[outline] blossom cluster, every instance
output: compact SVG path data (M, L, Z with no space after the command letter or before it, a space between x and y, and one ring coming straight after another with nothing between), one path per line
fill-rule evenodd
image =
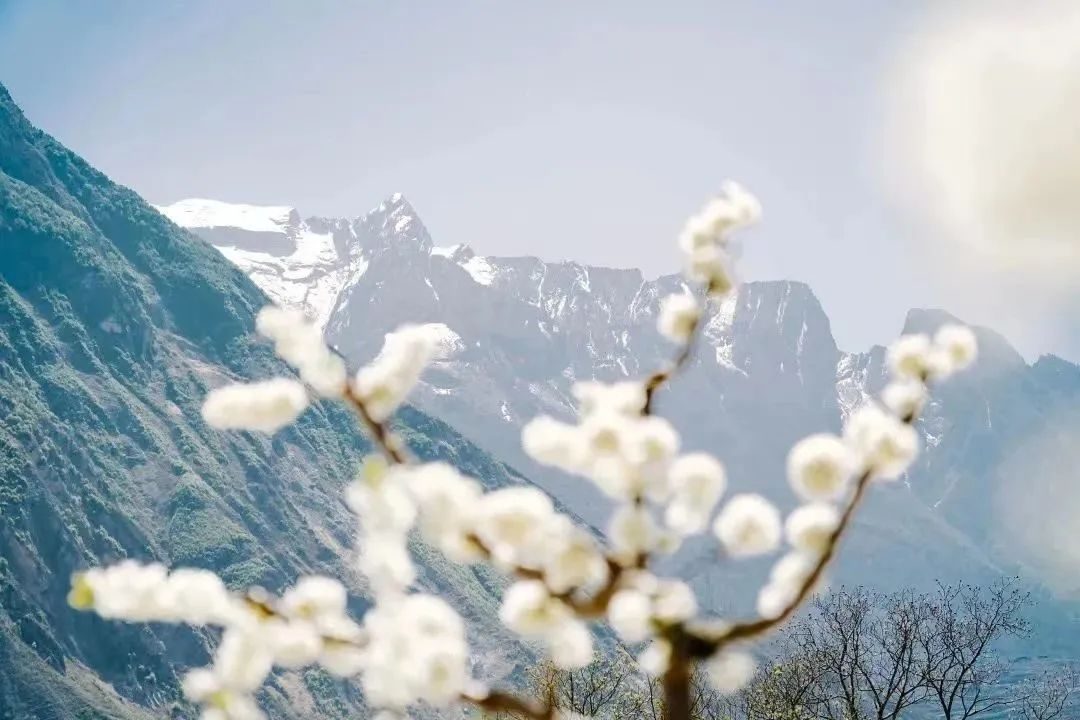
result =
M350 677L365 665L364 630L347 616L345 586L330 577L306 576L277 599L258 592L244 598L230 593L217 575L204 569L179 569L170 573L161 564L142 564L129 560L104 569L92 569L75 576L68 601L76 608L94 610L103 617L146 622L170 622L223 627L224 631L211 667L192 670L182 679L185 696L203 706L205 720L255 720L262 717L253 697L274 667L295 668L318 663L334 674Z
M853 412L841 434L813 434L794 445L787 459L788 480L802 504L786 516L762 495L743 492L725 498L728 482L724 464L708 452L684 451L674 425L651 412L650 395L687 362L703 309L691 291L662 299L657 328L681 348L672 366L644 381L576 382L571 389L579 410L573 423L541 415L522 428L522 447L535 461L585 478L615 502L604 542L560 511L543 491L525 484L486 491L479 481L442 462L408 462L386 424L411 391L436 352L437 340L422 326L407 325L386 336L382 352L353 376L303 315L271 306L258 314L257 329L300 377L226 386L210 392L202 409L206 421L217 428L274 432L297 418L315 397L344 400L357 409L381 453L365 458L344 499L358 520L357 566L375 603L358 623L348 617L346 587L327 577L304 577L278 598L258 589L243 597L230 592L213 572L126 563L77 575L70 603L117 620L179 622L225 628L211 667L191 671L183 682L186 697L203 705L206 720L247 720L261 717L253 695L273 669L319 664L340 677L358 676L370 705L399 712L419 702L438 707L469 700L485 706L489 691L471 677L465 622L444 600L419 589L410 546L422 541L458 564L490 563L514 579L504 592L498 618L511 631L542 646L557 666L572 670L592 661L594 641L589 621L604 619L625 644L644 647L638 660L645 671L659 676L692 660L674 639L687 636L701 609L688 583L649 571L654 554L674 552L688 537L711 532L726 559L762 556L786 548L758 596L757 611L765 623L784 619L815 585L868 480L899 477L916 457L919 439L912 425L925 401L928 385L968 365L975 358L975 338L967 328L946 325L934 335L903 336L888 351L891 378L880 399ZM687 256L687 279L701 284L707 298L733 288L729 247L732 233L760 217L758 201L733 182L688 222L678 242ZM698 656L717 690L733 693L755 674L753 655L723 643L724 633L698 639L714 651Z

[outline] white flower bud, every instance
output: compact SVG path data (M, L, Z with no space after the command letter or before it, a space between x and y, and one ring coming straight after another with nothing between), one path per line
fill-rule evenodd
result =
M283 377L270 380L252 383L230 385L212 390L208 395L202 407L202 416L209 425L218 429L252 430L273 433L294 421L308 406L308 396L303 384Z
M678 292L667 296L661 300L658 322L658 328L662 335L675 342L685 343L692 336L700 315L700 308L697 300L691 294L684 292Z
M975 359L977 355L977 341L974 333L967 327L955 324L947 324L940 327L934 338L935 345L944 352L949 362L951 370L959 370L967 368Z
M548 416L538 416L526 424L522 431L522 445L527 455L538 462L567 470L574 470L580 465L583 448L575 427L558 421Z
M262 685L272 668L273 658L262 640L249 633L231 629L226 631L215 655L214 664L214 672L224 686L233 690L246 693L253 693Z
M724 506L713 525L713 531L723 545L728 554L734 557L743 557L771 552L778 546L781 538L781 519L778 510L764 497L754 494L741 494L735 496Z
M616 510L610 522L608 533L613 549L625 562L630 562L639 555L652 550L659 536L658 529L648 509L642 505L626 504Z
M623 381L611 383L605 383L597 381L579 381L572 386L571 391L579 404L579 412L583 417L598 413L610 413L635 417L642 412L645 402L645 390L643 384L637 381Z
M593 658L593 642L591 633L585 623L575 619L568 619L546 638L549 652L553 663L558 667L565 670L579 669L589 665Z
M376 596L395 595L403 592L416 580L416 570L407 549L405 536L391 533L381 533L364 536L357 560L357 568L368 580Z
M544 583L538 580L521 580L510 586L504 594L499 613L500 618L507 627L525 636L539 637L556 630L572 618L571 611L562 601L552 597Z
M506 566L539 567L547 551L547 533L554 510L550 497L535 487L508 487L488 493L483 496L476 511L475 531L496 562Z
M300 668L311 664L318 659L323 648L323 642L314 625L306 622L283 622L279 620L266 622L260 630L266 637L275 665L288 668Z
M723 249L715 246L709 246L698 249L688 257L686 274L692 279L704 283L709 287L712 294L726 294L736 285L730 266L731 260Z
M643 641L653 633L652 620L652 603L650 597L639 590L631 589L618 590L612 597L607 607L607 618L613 630L625 641L629 643L635 643Z
M354 382L354 391L374 421L383 422L393 414L413 388L438 349L439 339L430 327L421 325L403 325L393 332L386 334L381 352L372 362L357 373Z
M710 455L703 453L691 453L679 457L671 464L668 475L672 499L665 511L665 524L679 535L688 536L702 531L707 527L710 516L726 487L726 475L722 464Z
M670 665L672 651L671 644L665 640L653 640L637 658L637 663L645 673L651 677L660 677L666 672Z
M411 469L390 468L381 456L369 456L365 460L358 478L345 489L346 504L360 518L366 533L405 533L413 526L417 513L416 507L406 487L402 476L409 474Z
M318 393L326 397L341 397L346 385L347 371L343 360L327 348L319 329L298 312L274 306L266 306L256 316L256 329L261 334L274 342L276 354L297 369L302 379Z
M565 516L558 515L553 517L549 527L549 552L543 564L544 578L551 590L557 593L562 593L577 588L599 585L607 579L609 572L608 564L591 536L586 532L578 528Z
M786 519L785 529L788 543L798 550L810 553L823 553L829 546L833 535L840 523L840 512L833 506L826 503L813 503L796 508Z
M787 465L788 479L794 491L801 497L808 500L829 500L838 498L847 490L856 465L856 459L846 444L838 437L827 434L816 434L804 438L794 445L788 456Z
M652 599L653 606L652 615L658 620L665 623L672 623L685 621L696 615L698 608L697 600L690 586L683 582L676 580L666 580L661 582L659 587Z
M344 615L346 611L347 593L343 584L338 580L324 576L313 575L300 578L295 586L286 591L280 600L279 611L288 618L315 621L328 617L336 617Z
M906 471L918 453L918 436L913 428L872 404L861 406L851 415L844 430L844 437L850 447L862 458L864 463L882 479L894 479Z
M898 379L909 379L920 382L949 372L947 359L931 342L929 337L924 334L901 335L887 350L887 362L893 376Z
M753 657L747 653L727 650L719 653L704 663L705 674L713 688L722 694L729 695L737 692L750 682L756 671L756 663Z
M888 384L882 391L881 398L884 405L899 419L906 420L917 416L925 403L927 395L926 387L922 382L915 380L896 380Z
M729 181L723 184L721 194L708 202L702 210L689 218L679 238L679 246L689 255L709 246L727 244L727 233L759 221L761 214L761 206L757 199L735 182Z

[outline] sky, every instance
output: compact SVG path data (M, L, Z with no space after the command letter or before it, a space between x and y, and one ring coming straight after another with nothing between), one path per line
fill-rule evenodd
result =
M943 307L966 320L1001 330L1030 360L1047 351L1080 360L1080 312L996 277L957 279L934 264L935 233L911 219L887 192L890 160L884 125L897 49L920 28L931 3L925 0L742 1L509 2L494 0L359 2L249 0L166 2L134 0L0 0L0 78L31 119L112 177L159 205L190 197L294 206L304 215L357 216L398 190L410 200L440 246L468 242L481 254L522 255L644 270L650 277L679 268L674 239L684 218L731 177L757 194L765 206L764 223L746 235L740 271L745 279L797 279L810 284L829 315L840 347L857 351L896 335L910 307Z

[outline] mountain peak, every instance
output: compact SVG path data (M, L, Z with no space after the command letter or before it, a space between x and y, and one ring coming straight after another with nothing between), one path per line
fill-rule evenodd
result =
M371 236L372 246L378 249L398 248L402 249L411 248L427 253L434 246L430 235L413 207L401 192L396 192L358 220L358 225L366 229Z
M922 333L933 334L941 325L963 322L945 310L934 308L912 308L907 313L901 334L911 334Z
M919 333L932 334L945 324L956 324L969 325L977 336L980 356L984 361L978 365L978 371L996 371L1017 366L1027 366L1026 361L1004 336L997 332L983 327L968 324L945 310L921 308L914 308L908 311L901 334L912 334ZM988 364L985 360L993 358L993 364Z

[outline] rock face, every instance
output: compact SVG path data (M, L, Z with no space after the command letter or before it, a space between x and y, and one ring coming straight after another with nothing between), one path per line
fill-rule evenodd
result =
M337 228L334 257L320 278L337 271L333 302L315 307L289 298L303 297L309 282L278 267L302 251L302 242L255 235L234 224L222 242L222 219L213 228L179 212L190 200L160 210L214 244L272 296L322 318L329 340L357 363L375 354L385 333L404 321L437 324L445 339L443 357L421 387L418 404L518 468L595 525L603 521L608 504L585 482L531 464L519 448L521 424L540 412L566 416L573 410L569 390L574 379L640 377L665 362L672 348L654 329L658 299L683 286L676 275L647 280L640 272L519 258L479 257L468 246L436 247L412 206L396 194L357 220L300 219L290 210L291 227ZM940 387L919 428L925 450L913 470L899 482L878 488L861 517L833 580L890 586L931 584L936 578L984 579L1002 572L1035 572L1037 560L1017 553L1000 506L1021 480L1006 472L1006 453L1026 439L1051 432L1062 414L1074 413L1080 399L1080 367L1051 356L1029 366L1007 342L991 330L977 329L982 352L976 369ZM749 282L734 296L710 308L703 339L687 372L659 397L658 410L670 413L690 449L709 449L725 459L734 487L761 489L777 498L790 497L784 478L784 460L791 443L810 432L839 429L845 416L885 384L884 348L845 353L836 347L828 319L811 290L801 282ZM720 606L746 601L730 594L731 576L717 569L711 550L690 548L672 561ZM941 311L912 310L902 331L931 331L952 318Z
M69 609L64 600L72 571L129 557L216 569L236 588L258 584L277 590L302 573L329 572L349 580L357 612L365 607L364 591L350 565L355 523L340 498L361 454L369 449L345 409L323 403L307 412L295 426L273 436L211 431L198 412L207 389L230 380L288 372L253 335L253 314L268 301L262 291L212 247L173 224L129 190L118 186L26 120L6 92L0 91L0 719L187 717L192 710L179 703L178 676L189 665L205 662L213 639L209 633L170 626L112 623ZM207 231L232 243L266 242L285 255L283 275L302 273L311 286L282 285L300 294L274 297L315 309L327 307L319 282L355 282L363 255L350 255L351 231L282 212L236 228ZM526 656L495 621L499 579L482 571L450 565L420 547L422 585L446 592L472 625L484 675L498 675ZM318 672L278 674L261 697L275 717L340 717L364 715L357 691ZM408 408L399 415L401 430L420 457L447 459L491 486L526 482L436 419ZM281 237L295 244L316 237L331 243L293 260ZM375 253L378 228L363 237ZM255 279L263 283L274 275L267 269Z

